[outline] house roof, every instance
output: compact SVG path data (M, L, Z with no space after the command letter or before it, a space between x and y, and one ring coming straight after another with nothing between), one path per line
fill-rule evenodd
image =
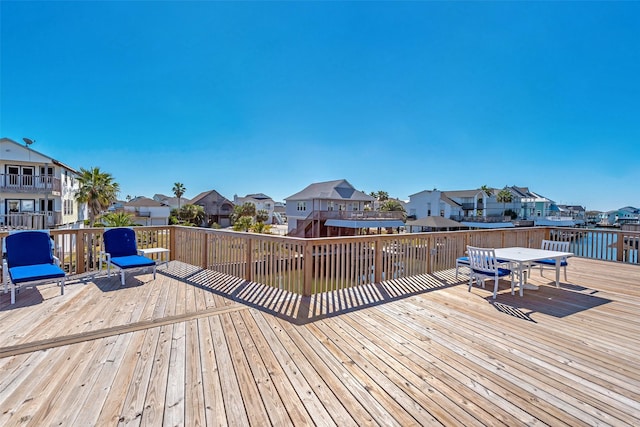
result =
M131 200L131 201L124 203L124 206L135 207L162 207L167 205L158 201L145 197L141 196Z
M284 200L308 200L315 199L338 200L355 201L374 202L375 198L355 189L347 180L339 180L314 183L308 186L303 190L288 197Z
M485 192L479 189L474 189L470 190L460 190L448 191L444 191L441 193L450 198L469 198L474 197L478 194L479 196ZM495 189L489 188L492 194L495 194Z
M190 202L192 204L196 204L203 199L209 195L213 194L215 198L219 201L222 201L222 203L227 202L232 205L234 203L227 199L215 190L210 190L202 192L194 197Z
M51 160L51 163L55 164L68 170L75 174L79 174L77 170L55 159L51 158L51 157L31 148L21 144L9 138L0 138L0 142L5 142L12 143L16 145L24 150L28 150L31 152Z
M247 198L251 198L257 200L267 200L272 198L268 196L263 193L256 193L254 194L249 194L244 197Z

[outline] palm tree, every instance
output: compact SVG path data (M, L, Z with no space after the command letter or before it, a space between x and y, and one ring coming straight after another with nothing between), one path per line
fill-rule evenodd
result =
M184 194L186 191L185 185L179 182L175 182L172 190L174 194L178 199L178 209L180 209L181 198Z
M131 214L124 212L113 212L105 215L101 218L101 222L103 226L108 227L126 227L138 225L133 222L133 217Z
M513 194L509 191L507 187L506 186L497 194L496 198L497 202L502 203L503 203L503 215L505 215L506 209L506 203L511 203L513 199Z
M376 191L370 193L371 196L375 198L376 198L377 201L382 202L388 200L389 198L388 192L381 190L377 192L374 192Z
M380 206L380 211L398 211L403 213L403 219L406 220L406 211L404 207L400 202L396 200L391 199L386 201Z
M115 182L112 175L101 171L99 167L93 167L89 169L80 168L80 176L78 177L79 189L75 197L76 201L80 203L87 203L88 207L89 219L90 227L94 226L96 216L108 208L111 204L117 200L117 195L119 191L119 184Z

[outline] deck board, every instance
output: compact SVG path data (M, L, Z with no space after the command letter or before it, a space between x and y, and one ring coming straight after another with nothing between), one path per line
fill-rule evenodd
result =
M64 297L54 284L22 289L15 305L9 305L9 293L0 295L0 425L342 425L506 425L586 426L591 425L640 425L640 266L574 258L569 264L568 281L555 288L551 272L532 270L530 281L541 289L511 296L508 281L501 282L498 299L492 300L490 286L468 290L464 274L457 282L452 271L401 279L305 298L176 262L159 269L155 281L149 273L127 274L125 286L120 286L119 276L99 274L69 279Z

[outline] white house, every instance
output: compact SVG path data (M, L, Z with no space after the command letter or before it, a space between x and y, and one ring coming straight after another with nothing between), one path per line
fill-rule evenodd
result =
M63 163L33 149L30 140L25 139L25 143L21 144L8 138L0 138L0 227L15 228L49 228L78 226L86 217L85 205L79 205L74 199L79 186L77 180L77 171Z
M406 209L408 216L415 219L419 219L431 216L438 216L446 218L457 218L463 216L463 212L462 205L450 198L444 193L438 190L425 190L409 196L409 200L406 204Z
M123 204L123 208L125 212L133 215L133 222L145 226L164 225L168 225L168 220L170 215L171 207L155 200L145 197L137 197Z

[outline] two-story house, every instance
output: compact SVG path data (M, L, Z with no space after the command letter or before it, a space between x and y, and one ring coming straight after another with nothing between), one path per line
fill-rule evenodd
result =
M288 235L299 237L319 237L356 235L361 230L375 228L391 228L404 226L403 212L386 212L376 211L372 209L375 198L356 189L347 181L343 179L311 184L299 192L285 198L286 204L286 214L288 222Z
M39 229L67 226L77 226L85 218L83 206L79 206L74 197L79 187L77 180L77 171L61 162L34 150L31 146L31 141L25 139L25 145L8 138L1 138L0 143L0 227L11 229L16 228Z
M192 204L202 206L205 212L207 225L210 226L215 223L222 227L229 227L231 224L231 215L233 212L234 204L215 190L211 190L200 193L189 202Z
M414 220L432 216L437 216L447 218L461 218L463 215L463 209L462 205L449 197L441 191L437 190L425 190L409 196L409 200L406 204L406 208L408 217Z

